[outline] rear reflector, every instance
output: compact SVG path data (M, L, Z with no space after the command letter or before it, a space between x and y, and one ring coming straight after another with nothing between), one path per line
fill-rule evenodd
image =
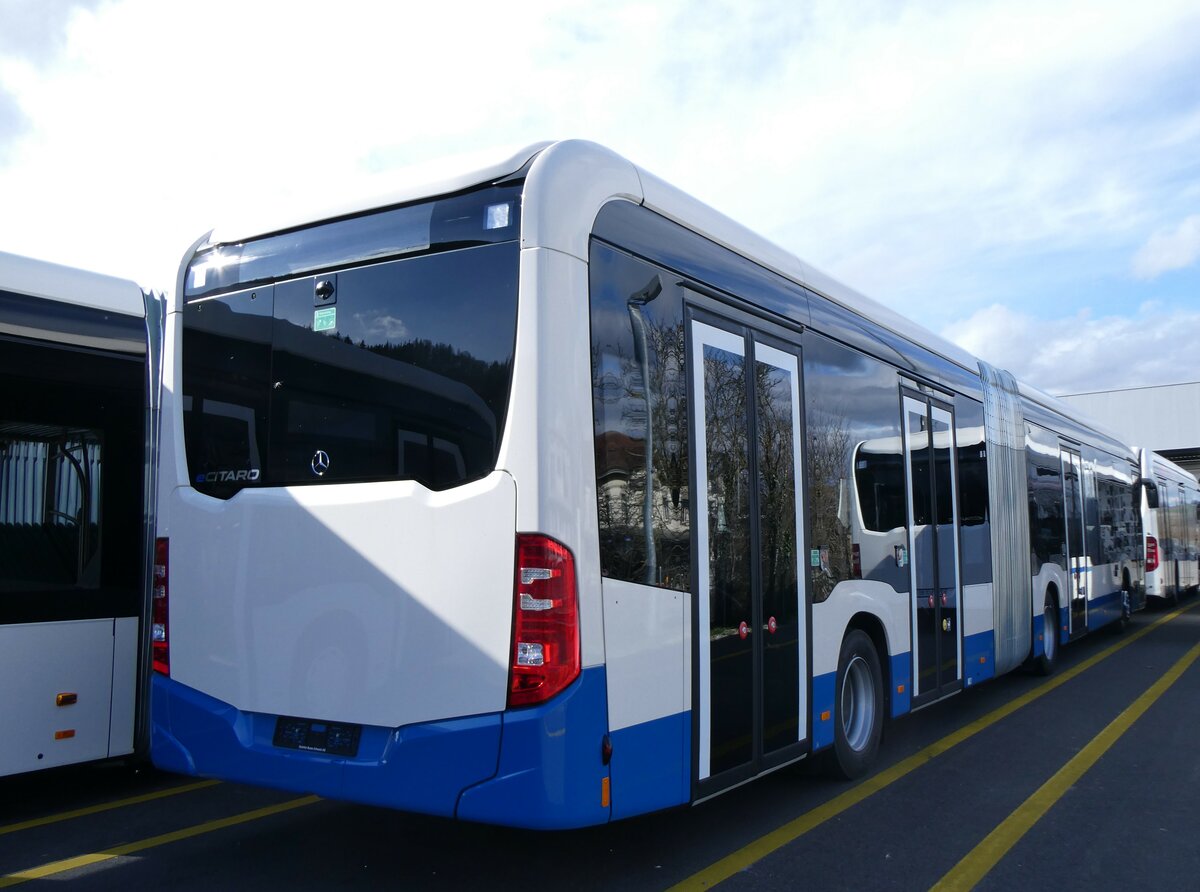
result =
M152 647L152 666L154 671L170 676L168 607L169 599L169 579L168 538L157 538L155 544L155 554L152 577L151 633Z
M513 630L508 707L526 706L546 701L563 690L577 678L580 672L580 653L575 571L573 557L563 545L546 536L518 533L516 574L514 590Z

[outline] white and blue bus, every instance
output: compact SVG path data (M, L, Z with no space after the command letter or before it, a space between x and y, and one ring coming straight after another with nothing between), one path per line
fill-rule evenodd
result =
M487 167L308 220L213 231L185 254L166 329L152 758L163 768L475 821L539 828L584 826L698 801L819 751L845 777L870 769L884 722L1026 663L1050 668L1061 643L1128 616L1143 585L1134 451L1066 407L830 279L617 155L584 141L536 145Z
M1140 449L1142 486L1140 499L1146 561L1145 572L1146 595L1161 602L1176 603L1180 595L1200 586L1200 485L1195 477L1183 468L1149 449Z
M0 707L5 733L0 748L0 776L144 752L149 738L148 699L149 668L147 576L150 569L152 480L161 302L132 282L0 252L0 558Z

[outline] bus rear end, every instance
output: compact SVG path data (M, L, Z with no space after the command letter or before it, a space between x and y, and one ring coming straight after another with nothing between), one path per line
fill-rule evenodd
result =
M572 551L546 536L517 533L517 482L499 463L512 387L518 310L520 181L493 183L479 188L236 241L203 243L187 257L167 328L163 455L154 598L153 760L163 768L435 814L531 826L569 826L607 819L597 795L582 810L565 785L554 733L574 710L603 736L603 692L583 691ZM599 755L586 780L599 790Z

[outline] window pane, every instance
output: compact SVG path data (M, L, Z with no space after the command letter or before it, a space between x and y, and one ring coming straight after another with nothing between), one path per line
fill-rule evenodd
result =
M661 270L595 241L591 250L591 305L593 400L600 550L604 576L687 591L690 580L687 398L682 290Z
M764 635L763 672L763 749L768 752L796 741L798 736L799 634L797 587L796 461L792 399L796 384L792 372L760 361L755 363L758 451L762 594L762 618Z

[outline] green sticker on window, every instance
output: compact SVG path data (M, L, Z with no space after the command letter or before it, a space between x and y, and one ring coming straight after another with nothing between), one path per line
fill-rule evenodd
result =
M812 549L810 553L810 566L816 568L821 567L821 554L820 549Z
M336 328L336 307L326 307L314 309L313 326L313 331L317 332L333 330Z

